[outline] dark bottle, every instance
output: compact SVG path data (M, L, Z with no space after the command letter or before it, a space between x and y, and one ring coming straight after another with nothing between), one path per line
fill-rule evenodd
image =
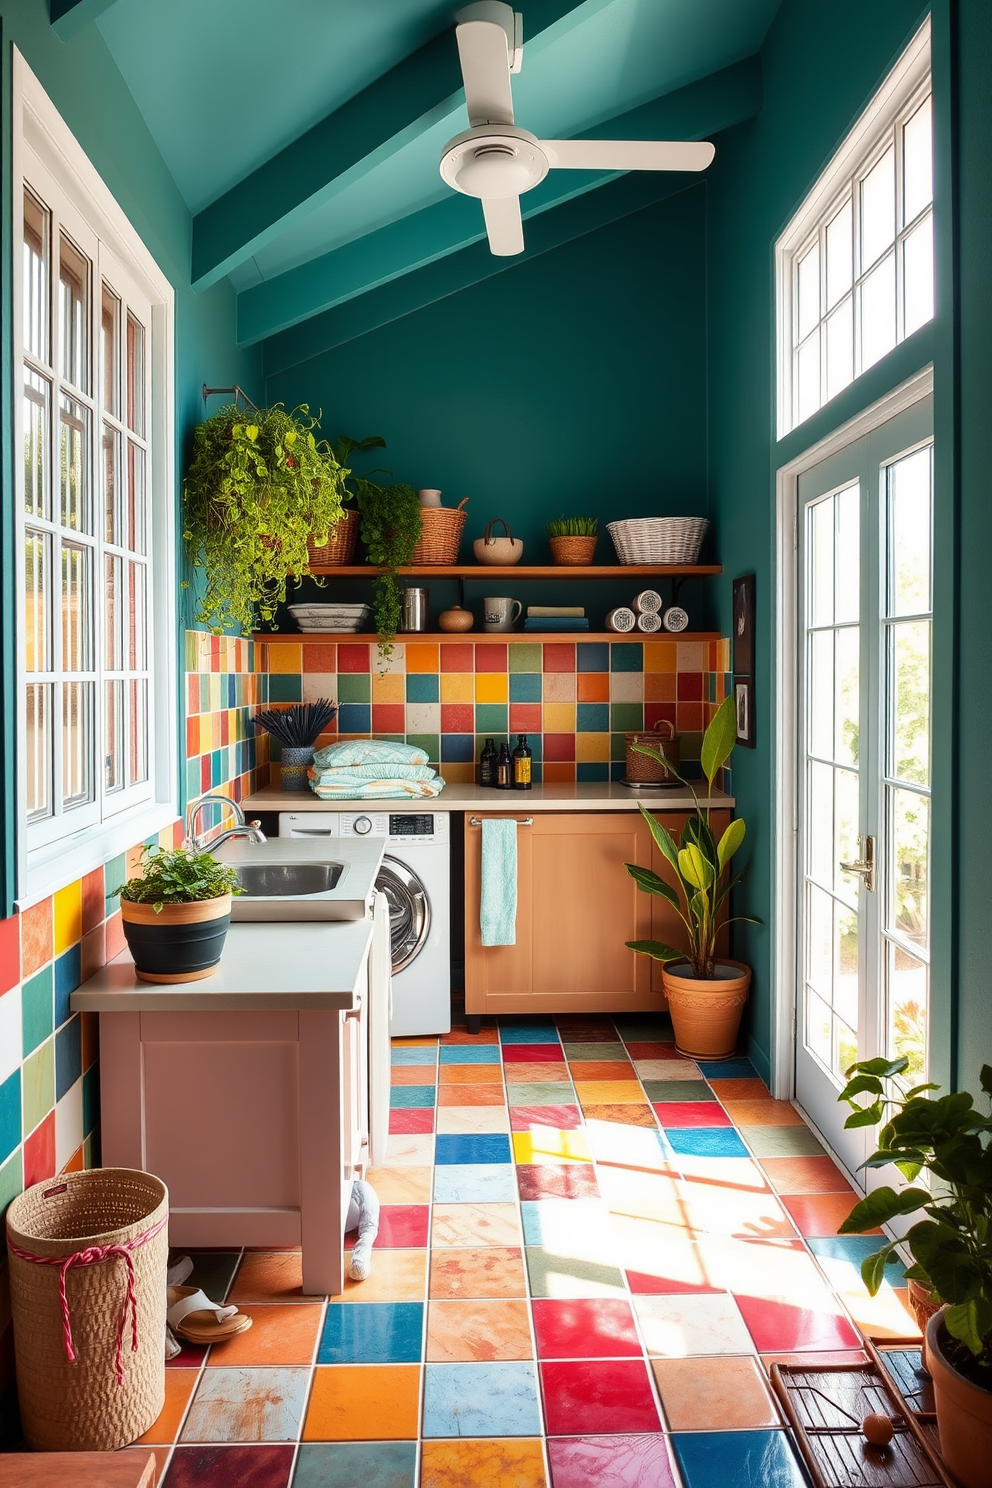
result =
M528 737L524 734L519 734L517 746L513 752L512 760L513 766L513 788L517 790L530 790L532 786L532 752L526 741Z
M507 741L503 741L496 764L496 788L508 790L512 788L513 780L513 767Z
M482 787L496 787L496 771L497 755L493 738L487 738L486 743L480 758L479 782Z

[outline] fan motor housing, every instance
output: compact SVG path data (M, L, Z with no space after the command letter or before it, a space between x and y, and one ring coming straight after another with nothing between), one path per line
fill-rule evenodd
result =
M461 193L482 199L495 199L519 195L538 185L548 173L550 163L536 136L516 126L508 125L481 125L457 135L445 146L440 163L440 174L447 184Z

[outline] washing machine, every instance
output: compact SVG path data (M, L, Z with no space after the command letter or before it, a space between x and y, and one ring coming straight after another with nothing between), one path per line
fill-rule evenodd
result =
M389 1028L392 1036L432 1035L450 1031L450 842L448 813L371 810L350 812L312 811L279 814L279 836L337 837L385 837L385 854L376 884L389 903L392 962L392 1015Z

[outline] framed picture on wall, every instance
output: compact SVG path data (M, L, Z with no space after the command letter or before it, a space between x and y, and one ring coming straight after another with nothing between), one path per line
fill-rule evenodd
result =
M753 678L749 676L734 676L734 693L737 727L737 743L743 746L751 748L755 747L754 695L754 685Z
M755 574L749 574L733 580L733 652L732 667L735 674L750 677L754 675L754 656L755 652L754 629L755 605Z

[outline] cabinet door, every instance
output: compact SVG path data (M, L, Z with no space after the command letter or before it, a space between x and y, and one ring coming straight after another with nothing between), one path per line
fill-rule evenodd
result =
M624 942L651 935L651 903L625 871L627 861L646 866L651 862L651 839L646 825L636 812L535 814L532 825L517 827L518 891L515 945L507 947L483 947L480 939L481 827L466 823L466 1008L468 1012L640 1009L659 1005L650 989L651 963L628 950Z
M660 897L650 896L651 910L651 938L680 948L686 944L686 929L675 909ZM677 874L652 840L651 868L677 890ZM657 813L671 834L677 841L688 818L688 813L666 813ZM663 991L662 963L651 960L651 988L660 996L660 1007L668 1007ZM728 810L715 811L711 815L711 827L718 840L731 820ZM726 953L727 933L724 928L718 939L719 948Z

